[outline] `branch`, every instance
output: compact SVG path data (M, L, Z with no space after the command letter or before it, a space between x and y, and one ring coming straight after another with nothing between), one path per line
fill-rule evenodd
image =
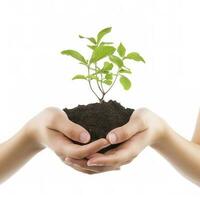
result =
M100 102L101 102L101 99L100 98L93 89L91 84L91 80L89 78L88 80L89 86L94 95L97 97ZM90 74L90 66L86 66L88 67L88 77Z
M101 88L99 82L100 81L96 80L97 85L101 93L103 94L104 92L102 86ZM95 72L97 73L97 71L99 68L98 69L96 62L95 65ZM98 77L96 73L96 77L98 80ZM102 78L102 77L101 76L101 78ZM102 81L102 80L101 79L101 81Z
M112 84L110 87L105 93L106 94L109 92L115 83L119 75L119 69Z

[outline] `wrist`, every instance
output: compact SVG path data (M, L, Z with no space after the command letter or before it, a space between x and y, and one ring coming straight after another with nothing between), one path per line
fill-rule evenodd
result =
M45 147L45 146L41 144L38 134L38 131L32 128L28 125L25 125L22 129L23 134L26 139L26 140L34 150L39 151L43 150Z
M165 126L159 134L159 136L151 146L153 148L157 150L161 149L167 146L169 146L171 136L172 136L174 132L172 128L168 126Z

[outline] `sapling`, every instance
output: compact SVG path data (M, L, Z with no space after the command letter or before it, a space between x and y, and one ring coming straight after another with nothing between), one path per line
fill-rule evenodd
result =
M103 40L107 34L111 32L112 28L108 27L100 31L99 32L96 37L86 37L79 34L79 38L88 40L90 42L87 46L91 51L91 56L87 59L80 53L77 51L69 49L68 50L64 50L60 53L64 55L70 56L79 61L81 65L86 66L87 74L79 74L75 75L72 79L74 80L79 79L87 81L91 90L98 99L101 104L104 101L105 95L112 89L118 79L125 90L129 90L131 86L131 80L126 76L132 73L131 67L127 67L125 62L127 59L135 61L140 61L145 63L145 61L139 53L135 52L131 52L127 53L125 46L121 43L115 46L113 42L108 42ZM94 87L94 82L96 82L97 87Z

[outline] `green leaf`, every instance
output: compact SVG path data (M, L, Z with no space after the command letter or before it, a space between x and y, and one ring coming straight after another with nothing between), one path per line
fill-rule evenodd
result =
M94 79L96 80L99 80L97 76L95 74L92 74L87 76L85 77L91 80Z
M86 66L87 66L87 63L80 62L79 64ZM87 61L86 60L86 62L87 62Z
M129 90L131 86L131 82L127 77L123 76L120 77L120 82L123 87L125 90Z
M95 45L87 45L90 49L94 50L96 47Z
M91 37L86 39L88 39L88 40L94 44L96 44L96 42L95 38Z
M124 64L123 65L123 60L117 56L113 55L110 55L109 58L111 62L115 63L118 67L122 67Z
M112 80L113 79L113 75L111 74L106 74L105 77L106 80Z
M125 53L126 53L126 49L123 45L121 42L117 49L118 54L122 57L124 57Z
M100 47L96 47L93 52L92 56L90 60L90 63L95 63L101 59L114 53L116 49L114 47L110 46L98 46Z
M126 73L131 74L132 73L131 70L123 69L121 69L120 68L119 73Z
M97 38L97 44L99 44L101 40L104 36L110 32L111 32L112 28L113 27L110 27L103 29L98 33Z
M100 46L103 45L101 46L106 45L110 45L114 43L112 42L102 42L101 41Z
M109 72L110 71L102 70L101 69L101 73L104 74L108 74Z
M96 39L93 37L85 37L81 35L79 35L79 38L83 39L87 39L88 40L94 44L96 44Z
M76 75L72 78L72 80L79 79L85 79L87 78L83 75L80 74Z
M104 62L104 67L103 65L102 71L108 71L112 70L113 66L113 64L109 62Z
M112 80L105 80L102 82L108 85L112 85Z
M83 63L87 64L87 62L83 56L78 52L74 50L65 50L61 52L61 54L71 56L76 59L82 62Z
M141 61L145 63L145 61L142 57L141 55L140 57L140 54L136 52L132 52L128 54L125 58L126 59L131 59L137 61Z

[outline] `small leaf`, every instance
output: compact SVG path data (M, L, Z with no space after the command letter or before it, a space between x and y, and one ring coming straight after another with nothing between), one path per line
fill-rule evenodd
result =
M94 44L96 44L96 42L95 38L91 37L86 39L88 39L88 40Z
M101 70L101 73L106 74L110 73L109 72L108 70Z
M109 56L110 61L114 63L119 67L122 67L124 65L122 59L114 55L110 55L112 56Z
M107 71L112 70L113 66L113 64L109 62L104 62L104 67L103 65L102 71Z
M100 31L97 36L97 44L99 44L101 40L104 36L110 32L111 32L112 28L113 27L110 27L106 28Z
M110 45L114 43L112 42L102 42L101 41L100 46L103 45L101 46L106 45Z
M132 59L136 61L141 61L145 63L145 60L141 57L139 53L135 52L132 52L128 54L125 58L126 59Z
M87 45L90 49L94 50L96 47L95 45Z
M87 76L85 77L91 80L94 79L96 80L99 80L97 76L95 74L92 74Z
M96 39L93 37L85 37L81 35L79 35L79 38L83 39L87 39L88 40L94 44L96 44Z
M87 64L87 62L83 56L78 52L74 50L65 50L61 52L61 54L71 56L76 59L82 62L83 63Z
M127 77L123 76L120 77L120 82L123 87L125 90L129 90L131 86L131 82Z
M80 74L76 75L72 78L72 80L79 79L85 79L87 78L83 75Z
M122 43L121 42L117 49L118 54L122 57L124 57L124 56L126 52L126 50Z
M108 85L112 85L112 80L105 80L102 82Z
M80 62L79 64L86 66L87 66L87 63ZM87 62L87 61L86 60L86 62Z
M96 47L93 52L90 62L91 63L95 63L101 59L114 53L116 49L114 47L110 46L98 46L100 47Z
M105 79L110 80L114 79L113 78L113 75L111 74L106 74L105 77Z
M123 69L121 69L120 68L119 73L126 73L131 74L132 73L131 70Z

